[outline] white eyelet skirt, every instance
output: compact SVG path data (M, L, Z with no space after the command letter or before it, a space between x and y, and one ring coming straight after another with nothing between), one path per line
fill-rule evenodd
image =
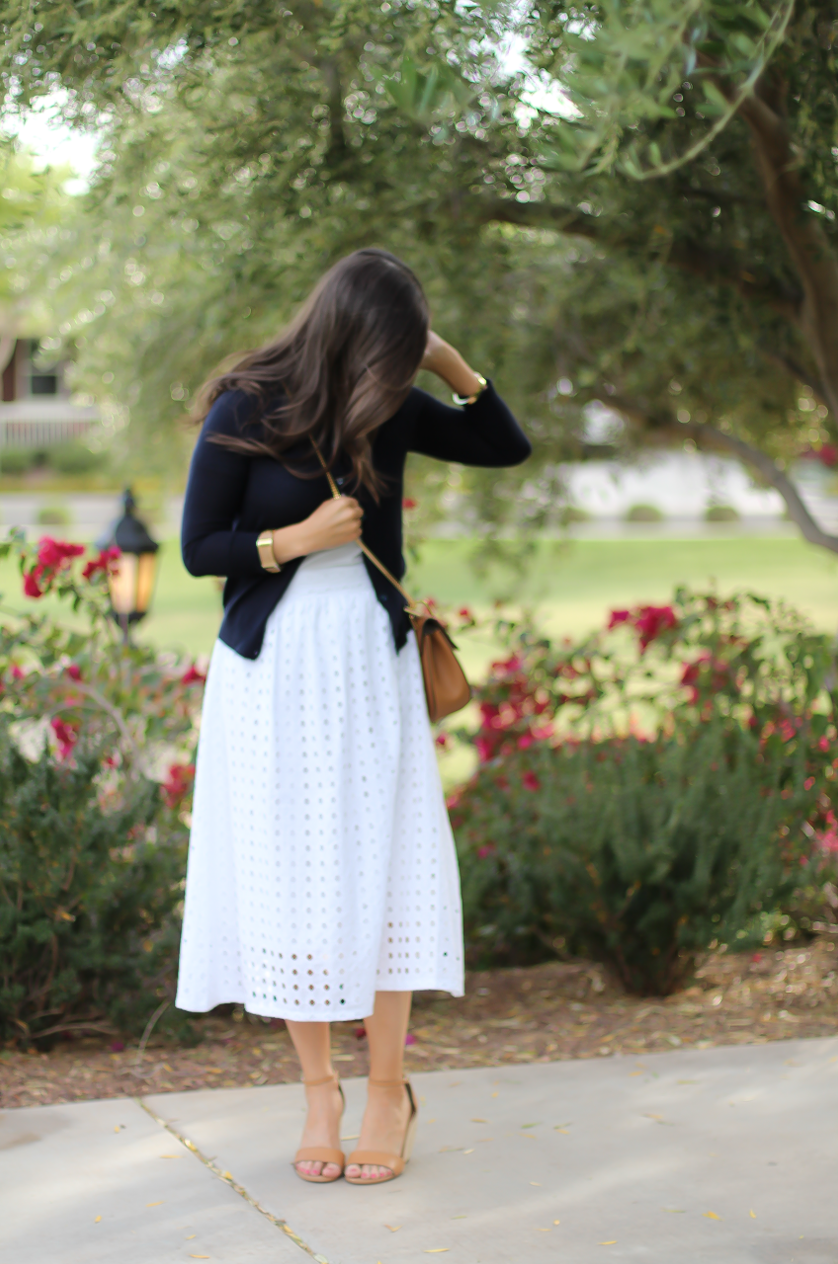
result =
M201 724L176 1005L183 1010L204 1012L223 1002L240 1002L253 1014L309 1021L360 1019L372 1013L375 991L437 989L463 995L463 954L460 891L455 850L438 773L415 639L396 654L388 615L376 597L357 544L314 554L304 560L270 619L259 658L246 660L219 640L211 658Z

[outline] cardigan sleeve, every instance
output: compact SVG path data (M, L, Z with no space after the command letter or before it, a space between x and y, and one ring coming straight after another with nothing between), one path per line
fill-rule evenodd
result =
M408 444L409 450L438 459L483 467L505 467L520 464L532 453L531 444L508 407L489 383L473 404L457 407L444 404L428 393L414 387L414 394L419 397L419 406L414 416L412 435Z
M213 404L206 418L193 454L185 497L181 536L182 556L187 570L194 576L211 575L229 577L264 575L256 546L258 533L235 529L249 480L250 456L213 441L212 435L240 436L242 424L253 407L253 402L241 391L223 393Z

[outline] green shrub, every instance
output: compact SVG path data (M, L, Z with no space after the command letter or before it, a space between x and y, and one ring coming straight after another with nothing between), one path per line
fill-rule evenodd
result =
M739 513L733 506L720 504L714 504L707 507L704 514L704 520L709 523L723 523L738 522L742 519Z
M116 777L99 747L82 751L76 743L72 763L54 756L45 744L36 760L25 759L10 738L8 719L0 723L0 1028L5 1038L43 1038L73 1029L141 1030L171 983L177 950L178 918L174 915L181 898L187 836L183 826L162 830L166 808L158 785L142 776L113 788Z
M36 453L31 449L2 448L0 452L0 473L15 476L23 475L34 466Z
M593 953L615 965L629 987L660 993L674 987L695 954L717 939L743 938L761 924L768 941L776 931L775 911L786 917L782 937L835 917L833 887L838 850L838 742L834 651L828 637L814 633L802 618L782 604L744 593L725 600L680 589L671 604L612 611L608 628L577 643L554 644L527 625L500 621L495 629L510 648L475 694L481 718L478 729L454 731L475 750L479 771L449 802L464 878L464 907L469 959L482 965L530 962L564 950Z
M715 939L731 940L766 903L790 895L797 878L785 863L778 828L789 815L789 802L780 795L789 771L761 759L758 739L748 731L716 721L697 728L689 739L659 736L650 742L631 738L550 746L543 742L495 766L484 766L453 808L462 872L466 936L473 964L540 960L546 951L565 951L609 962L630 990L646 994L668 994L692 967L695 956Z
M625 515L625 521L628 523L654 523L663 521L665 516L661 510L656 506L649 504L635 504L628 509Z
M69 509L61 505L43 506L38 510L36 516L36 521L38 525L53 525L66 526L70 524L71 520L71 515Z
M0 556L18 556L25 592L32 600L33 614L4 617L0 630L0 1029L7 1039L49 1039L63 1031L95 1026L140 1031L159 1006L173 999L197 720L204 674L194 666L141 645L125 644L108 612L107 575L118 560L110 550L84 558L85 547L46 538L29 547L19 531L0 545ZM39 599L48 592L69 603L78 617L74 629L36 612ZM160 1023L188 1031L190 1022L170 1006Z
M93 473L105 467L107 463L107 454L102 452L95 452L82 443L77 441L68 443L55 445L48 450L48 462L51 468L61 474L74 475Z

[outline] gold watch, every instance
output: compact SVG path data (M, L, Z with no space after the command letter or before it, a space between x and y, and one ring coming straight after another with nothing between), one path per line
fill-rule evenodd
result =
M257 539L256 545L262 567L265 570L272 573L278 573L283 568L276 560L273 550L273 533L269 529L261 533Z
M475 373L480 385L478 391L467 397L463 397L455 393L452 396L454 403L460 406L473 404L485 390L488 384L486 380L482 375Z

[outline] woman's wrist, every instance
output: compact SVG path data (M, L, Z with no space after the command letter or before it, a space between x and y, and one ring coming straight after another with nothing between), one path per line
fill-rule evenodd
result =
M442 339L438 339L430 355L426 356L422 366L433 372L449 385L454 393L462 397L470 397L479 393L485 387L485 380L472 369L456 349Z
M312 551L306 537L305 523L303 522L272 530L274 558L279 566L295 558L305 556Z

